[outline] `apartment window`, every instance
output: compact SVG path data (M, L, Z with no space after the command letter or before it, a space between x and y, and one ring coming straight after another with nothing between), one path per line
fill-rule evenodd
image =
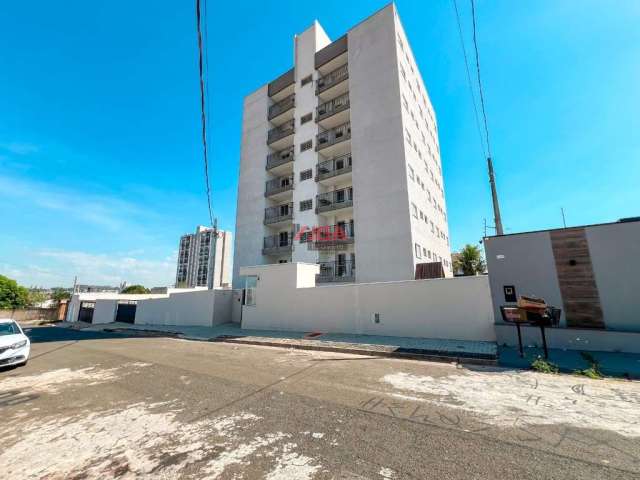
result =
M300 211L303 211L312 209L312 199L308 199L300 202Z
M424 215L422 211L420 209L419 215L421 220L425 219L424 218Z
M303 142L300 146L300 152L303 152L312 148L312 140L310 140Z
M312 75L309 75L301 79L301 86L303 87L308 84L312 82Z
M412 207L413 215L415 218L418 218L418 211L417 206L413 203L411 203Z
M424 257L426 258L427 256L427 250L424 246L423 248L423 252L422 252Z
M415 243L415 254L417 258L421 258L421 246L417 243Z
M306 123L312 120L312 113L310 113L303 115L300 119L300 123L301 125Z
M415 176L414 171L412 167L413 166L408 165L409 177L412 180L414 180Z
M300 173L300 180L302 181L307 180L312 178L312 170L310 169L308 169L301 172Z

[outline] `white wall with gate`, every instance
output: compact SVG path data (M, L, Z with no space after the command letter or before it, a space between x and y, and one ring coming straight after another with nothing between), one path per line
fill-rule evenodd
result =
M397 336L486 341L495 341L494 318L488 280L486 276L336 285L316 286L315 277L319 270L318 264L289 263L241 268L241 275L255 277L257 281L253 297L255 305L244 305L242 313L242 324L243 328Z
M202 326L210 326L231 322L232 289L216 289L214 290L202 290L173 293L164 298L147 299L138 302L135 320L135 324L148 325Z

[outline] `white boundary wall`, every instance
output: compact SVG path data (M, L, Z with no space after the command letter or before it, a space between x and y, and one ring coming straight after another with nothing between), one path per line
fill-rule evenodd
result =
M255 305L242 307L242 328L397 336L483 341L495 341L494 318L488 279L484 276L429 280L419 280L322 286L316 287L315 276L319 269L318 265L301 263L282 264L242 267L240 274L244 276L254 276L258 278L255 294ZM374 317L376 313L380 314L380 323L375 323Z
M231 321L231 307L232 289L203 290L180 293L173 293L164 298L143 300L138 302L135 320L135 324L146 325L204 326L213 326Z

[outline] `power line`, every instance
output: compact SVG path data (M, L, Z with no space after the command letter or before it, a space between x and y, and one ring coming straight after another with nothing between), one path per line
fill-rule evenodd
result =
M480 98L485 130L487 147L488 157L491 158L491 152L490 145L489 132L487 118L485 108L483 91L481 79L479 53L477 43L476 32L476 28L475 9L474 0L470 0L471 4L473 25L473 41L474 45L479 89Z
M452 0L456 16L459 33L459 36L463 54L468 84L473 106L475 116L475 120L482 151L483 157L487 156L484 138L481 129L473 87L469 68L469 64L466 51L463 32L462 30L460 18L456 0Z
M212 207L208 157L207 137L206 120L205 79L206 78L203 67L203 39L201 27L202 20L201 9L201 0L196 0L196 12L199 59L199 81L200 85L202 137L204 163L205 179L209 218L212 226L216 229L216 223L214 220Z

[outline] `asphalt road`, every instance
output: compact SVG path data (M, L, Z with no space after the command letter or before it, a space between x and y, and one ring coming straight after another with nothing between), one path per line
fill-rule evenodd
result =
M160 338L136 338L42 327L32 329L32 356L27 367L0 371L0 469L3 478L79 478L364 479L507 479L637 479L640 475L640 383L611 380L595 381L569 376L556 376L483 368L469 369L447 364Z

